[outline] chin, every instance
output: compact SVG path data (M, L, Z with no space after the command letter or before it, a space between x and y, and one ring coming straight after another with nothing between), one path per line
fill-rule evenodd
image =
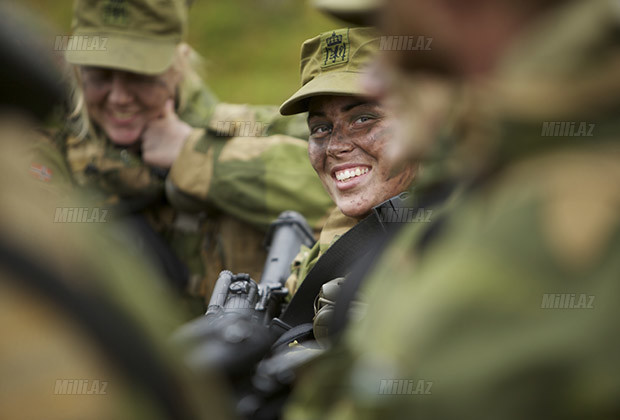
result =
M135 144L140 138L140 132L117 132L113 131L111 132L105 131L109 138L114 144L124 146L129 146Z
M371 212L372 208L371 207L365 208L367 207L361 207L358 205L356 205L349 203L338 204L339 209L345 216L358 219L362 219Z

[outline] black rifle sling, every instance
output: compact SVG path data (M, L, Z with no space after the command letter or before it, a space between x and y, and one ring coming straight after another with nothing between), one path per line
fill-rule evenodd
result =
M338 277L345 276L356 262L370 251L372 240L376 238L377 234L382 233L383 229L381 224L374 212L353 227L340 238L321 256L305 278L279 319L290 328L312 321L314 314L314 301L324 283Z
M385 227L381 220L381 210L385 208L393 209L404 205L408 197L407 192L389 200L374 208L372 213L353 227L334 243L328 249L318 260L306 277L279 319L273 321L271 326L277 326L285 330L295 327L304 323L312 322L314 315L314 301L324 283L338 277L342 277L349 273L353 267L375 247L380 237L385 234Z
M357 262L338 294L333 316L329 328L329 334L333 341L337 341L341 333L347 325L349 310L371 269L403 225L390 228L386 234L378 238L378 243L367 257ZM457 184L450 180L433 185L429 190L420 192L414 199L414 208L427 210L436 208L446 201L457 189ZM440 216L432 221L423 233L418 244L421 248L429 245L431 241L437 237L444 223L444 218ZM417 246L419 253L423 252Z

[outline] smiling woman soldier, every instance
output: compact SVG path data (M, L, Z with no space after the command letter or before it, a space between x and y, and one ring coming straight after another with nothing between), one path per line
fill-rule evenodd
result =
M389 157L394 121L383 104L369 97L362 83L362 77L368 73L369 66L379 49L379 37L372 28L347 28L326 32L303 43L301 53L301 71L302 87L281 106L280 111L284 116L308 111L309 143L309 158L324 187L337 206L326 223L319 240L312 249L303 248L293 264L293 271L286 284L294 296L282 319L288 321L286 312L293 313L302 297L297 296L302 283L328 249L344 234L372 213L373 208L407 190L411 185L417 173L417 164L412 161L396 168ZM315 304L314 337L322 343L331 317L334 298L343 281L339 277L354 267L348 266L332 277L319 279L319 283L331 280L324 285ZM351 247L359 245L351 242Z

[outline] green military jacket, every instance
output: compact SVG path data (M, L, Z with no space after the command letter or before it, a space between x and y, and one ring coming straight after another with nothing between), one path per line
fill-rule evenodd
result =
M298 136L304 133L299 119L278 116L276 107L217 104L214 96L205 86L195 81L186 81L181 87L177 101L177 114L196 127L187 142L186 149L193 150L194 144L217 143L220 150L232 157L215 165L215 183L198 180L192 187L209 187L216 198L207 214L203 209L177 209L167 203L165 195L166 174L143 163L139 155L127 149L114 146L96 126L85 138L76 138L70 126L57 132L51 141L41 141L34 145L30 173L55 191L78 187L96 206L111 207L121 202L130 207L143 208L142 213L190 270L189 294L207 300L219 272L223 269L249 273L258 280L266 256L262 242L265 228L280 212L289 209L297 196L300 203L312 203L306 214L316 224L322 223L332 205L307 160L304 141L280 135L279 130L289 130ZM217 136L204 135L210 125L218 127L215 119L233 123L252 120L263 123L265 137L242 137L235 141L229 134L255 134L251 133L219 132ZM248 151L249 141L258 146L259 152L253 154L254 161L239 157ZM178 174L185 163L183 152L180 161L173 166L170 175ZM205 168L205 162L197 164L200 170ZM227 184L227 176L237 180ZM194 313L203 312L200 306ZM170 200L176 204L173 193ZM293 209L305 210L299 205Z
M477 131L475 141L486 161L470 160L470 171L479 178L431 235L420 236L413 228L405 229L376 268L367 286L370 303L366 317L349 331L343 343L313 367L301 381L286 418L305 419L454 418L515 419L578 418L613 419L619 397L620 345L617 335L620 253L620 143L620 70L618 34L620 14L616 1L569 2L542 20L516 44L473 112L486 127L483 132ZM390 287L375 286L389 280Z

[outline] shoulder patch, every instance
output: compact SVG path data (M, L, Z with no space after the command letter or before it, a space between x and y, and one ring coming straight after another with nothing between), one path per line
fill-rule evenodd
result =
M48 182L52 180L53 171L47 167L43 165L35 163L31 163L30 169L29 171L32 176L41 181Z

